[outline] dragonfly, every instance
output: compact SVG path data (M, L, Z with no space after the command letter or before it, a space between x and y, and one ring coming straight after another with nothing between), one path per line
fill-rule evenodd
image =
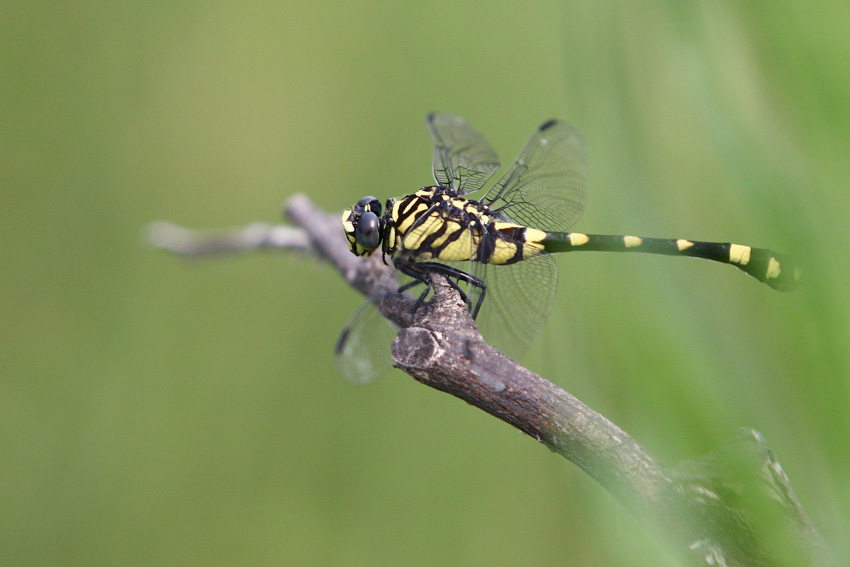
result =
M509 169L478 200L466 196L481 190L500 167L498 156L483 136L462 117L433 112L425 118L433 145L433 173L436 183L399 198L390 198L383 204L373 196L364 197L342 214L342 224L351 253L361 257L378 253L395 268L391 276L400 293L422 286L416 305L425 303L432 292L432 276L440 273L459 292L486 339L508 356L518 359L536 340L551 312L557 281L557 267L551 254L576 251L634 252L699 258L732 265L775 290L792 291L802 277L799 266L787 255L739 244L620 235L602 235L567 231L585 211L588 155L580 129L564 121L548 120L537 128ZM367 297L353 315L337 340L336 355L341 373L351 382L368 383L383 373L390 365L389 345L396 331Z

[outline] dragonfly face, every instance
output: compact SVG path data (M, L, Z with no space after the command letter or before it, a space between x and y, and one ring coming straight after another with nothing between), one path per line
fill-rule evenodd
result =
M344 212L342 216L342 221L345 233L351 252L358 256L370 256L382 243L386 222L381 217L382 206L376 197L366 196L361 199L350 209Z

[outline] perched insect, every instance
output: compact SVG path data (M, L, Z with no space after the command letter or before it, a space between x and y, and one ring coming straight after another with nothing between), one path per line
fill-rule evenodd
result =
M342 215L342 223L351 251L357 256L369 256L379 249L403 277L396 284L401 292L423 284L420 303L429 295L432 274L441 273L458 289L488 340L509 356L520 357L538 336L551 311L558 271L550 253L587 250L649 253L702 258L733 265L776 290L787 291L796 288L801 271L788 257L771 251L738 244L565 232L585 210L586 150L580 130L567 123L551 119L539 126L509 170L477 201L463 196L481 189L499 167L498 157L482 135L460 117L435 113L427 116L427 125L434 144L433 172L437 185L425 187L408 196L387 200L384 208L376 197L364 197ZM389 344L393 332L367 298L348 323L337 344L337 360L342 373L352 382L365 383L380 375L390 363Z

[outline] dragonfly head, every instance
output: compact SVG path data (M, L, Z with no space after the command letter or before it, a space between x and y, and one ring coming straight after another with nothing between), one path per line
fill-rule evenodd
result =
M350 209L343 212L342 219L343 227L351 252L358 256L369 256L381 245L383 222L381 218L381 203L374 197L368 196L361 199Z

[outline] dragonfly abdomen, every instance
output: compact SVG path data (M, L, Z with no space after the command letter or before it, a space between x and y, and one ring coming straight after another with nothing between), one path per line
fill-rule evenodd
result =
M711 260L732 265L774 289L782 291L791 291L798 285L800 278L800 269L788 256L772 252L768 249L755 248L738 244L695 241L683 239L669 239L649 238L625 235L597 235L578 233L554 233L547 233L543 241L545 250L550 253L586 250L591 251L638 252L664 255L693 257Z

